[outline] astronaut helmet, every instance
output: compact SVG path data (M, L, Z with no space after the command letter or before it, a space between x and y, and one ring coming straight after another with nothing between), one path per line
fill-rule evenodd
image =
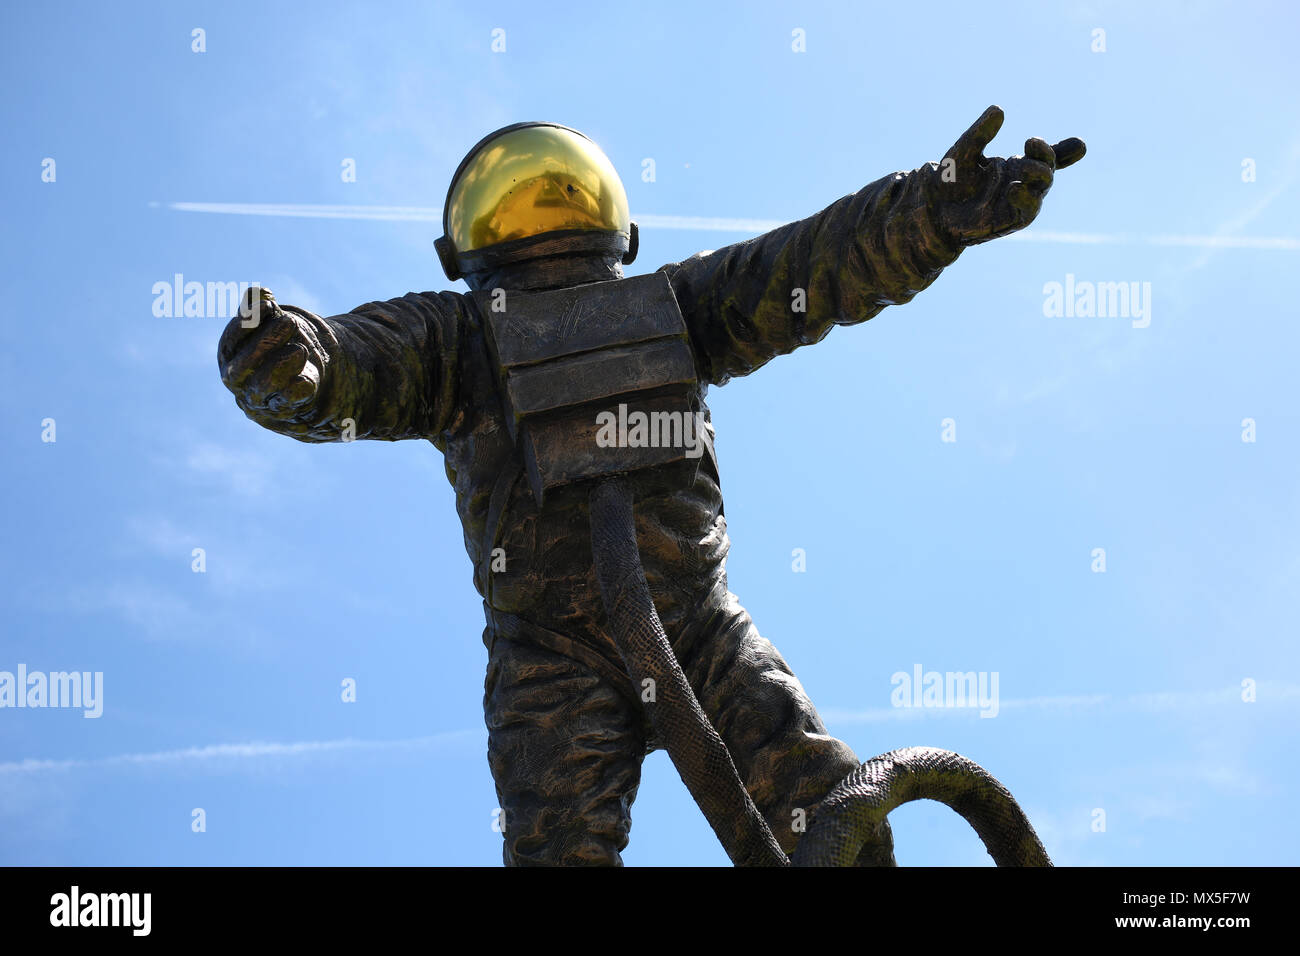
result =
M509 125L484 137L464 157L453 177L443 210L444 235L434 244L449 280L537 258L570 254L611 256L626 265L635 259L638 243L637 225L631 221L625 189L610 160L593 141L580 132L556 123L528 122Z

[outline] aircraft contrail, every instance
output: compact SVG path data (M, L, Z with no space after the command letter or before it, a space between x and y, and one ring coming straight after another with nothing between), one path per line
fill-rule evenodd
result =
M442 209L432 207L257 203L169 202L164 205L173 211L257 216L392 221L441 222ZM1091 233L1026 230L1004 238L1019 241L1087 245L1132 245L1175 246L1218 249L1246 249L1300 251L1300 238L1221 235L1139 235L1116 233ZM757 235L787 224L784 220L646 214L632 216L641 228L652 229L736 233L744 235Z
M247 760L253 758L292 757L335 752L354 752L433 748L482 740L486 731L479 728L448 731L428 736L391 740L361 740L353 738L285 743L264 742L206 745L163 751L120 754L101 757L65 759L25 759L0 763L0 780L11 775L101 767L191 764L220 760ZM1211 691L1177 691L1118 695L1102 694L1011 699L998 702L1001 710L1048 710L1076 714L1100 708L1106 710L1145 710L1166 711L1242 704L1242 687L1234 685ZM932 708L879 708L859 711L822 709L821 716L836 723L862 723L901 719L911 716L963 716L976 712L971 708L938 707ZM1260 702L1293 706L1300 701L1300 685L1280 682L1264 682L1258 685Z
M165 751L120 754L93 758L59 759L26 759L0 763L0 780L6 775L81 769L96 767L167 765L182 763L198 763L224 759L245 760L250 758L289 757L344 751L372 751L437 747L446 744L454 744L484 736L484 730L458 730L428 736L394 740L361 740L350 738L319 741L304 741L288 743L269 742L205 745Z

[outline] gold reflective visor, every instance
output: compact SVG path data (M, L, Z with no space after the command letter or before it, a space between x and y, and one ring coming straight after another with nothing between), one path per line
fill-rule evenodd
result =
M446 211L447 233L457 253L471 252L503 242L561 230L593 230L630 235L630 218L625 190L611 162L593 142L575 131L552 125L530 125L505 131L479 148L465 163L451 188Z

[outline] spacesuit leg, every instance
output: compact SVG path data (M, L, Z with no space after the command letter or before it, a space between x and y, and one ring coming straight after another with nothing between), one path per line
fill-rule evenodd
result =
M488 756L504 821L504 858L506 865L622 865L620 852L628 843L631 822L630 809L637 791L645 751L644 718L627 697L584 664L555 652L498 637L492 646L485 689L485 717L489 733Z
M694 638L688 637L674 648L702 707L726 743L743 782L785 853L793 852L809 810L860 765L850 746L830 736L805 691L775 647L759 634L753 622L734 595L728 594L724 605L713 613L705 627Z

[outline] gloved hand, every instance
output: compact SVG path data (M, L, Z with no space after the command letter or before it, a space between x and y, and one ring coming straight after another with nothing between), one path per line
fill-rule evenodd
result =
M270 290L254 286L247 290L238 314L228 324L219 342L218 357L223 383L233 392L240 407L253 419L260 422L290 421L316 398L330 356L315 326L305 318L279 306Z
M986 158L982 152L1003 125L1004 113L998 106L990 106L945 155L934 175L931 203L937 225L951 240L964 246L981 243L1024 228L1037 216L1043 198L1053 182L1054 172L1073 164L1085 155L1086 145L1073 136L1050 147L1043 139L1031 138L1025 142L1025 155L1008 158Z

